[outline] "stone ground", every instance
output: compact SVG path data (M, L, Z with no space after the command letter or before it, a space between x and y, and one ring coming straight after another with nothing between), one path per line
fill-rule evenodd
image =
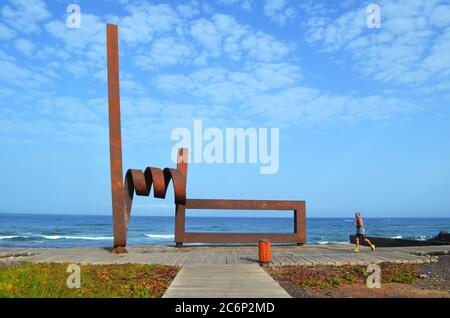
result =
M310 288L296 288L291 285L285 284L280 284L293 298L450 298L450 293L445 291L439 290L422 289L411 285L392 283L388 284L382 284L381 289L370 289L365 285L361 284L357 285L327 288L322 290Z
M369 289L365 284L348 285L321 289L295 286L288 282L283 282L280 284L293 298L360 298L358 297L382 298L450 298L450 255L443 255L438 257L438 262L427 263L420 265L418 272L420 278L415 280L411 285L406 284L388 283L382 284L381 289Z
M420 279L415 282L414 286L424 289L431 289L447 291L450 295L450 255L443 255L438 257L438 262L429 263L421 266L419 271Z

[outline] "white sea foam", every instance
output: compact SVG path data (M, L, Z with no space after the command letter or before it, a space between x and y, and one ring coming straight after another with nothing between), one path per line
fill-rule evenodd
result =
M0 236L0 240L5 239L21 238L28 238L25 236Z
M315 243L321 245L338 244L349 244L349 242L345 241L318 241Z
M0 236L0 240L17 239L37 238L38 237L44 238L50 240L70 239L79 240L113 240L113 237L95 236L74 236L52 235L37 235L32 234L28 235L16 235L4 236Z
M174 237L174 235L170 234L145 234L146 237L158 239L173 239Z
M402 236L400 235L396 236L394 236L390 238L397 239L402 239Z
M113 240L113 237L108 237L100 236L96 237L90 236L70 236L52 235L42 235L40 236L50 240L68 239L83 240Z

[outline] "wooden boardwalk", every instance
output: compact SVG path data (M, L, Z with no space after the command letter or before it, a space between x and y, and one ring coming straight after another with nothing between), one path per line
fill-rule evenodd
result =
M289 294L257 264L242 265L203 265L187 265L182 268L164 295L163 298L202 298L206 297L211 298L290 298Z
M129 254L113 255L108 249L98 248L0 248L0 261L57 262L71 263L114 264L129 263L183 265L221 265L256 264L258 259L257 246L200 246L179 248L164 246L149 246L145 247L129 247ZM361 265L384 262L407 263L420 263L431 262L436 259L429 254L450 253L450 246L409 247L395 248L379 248L373 253L365 246L358 255L352 253L353 246L348 244L320 246L316 245L296 246L272 246L272 266L289 264L310 265L322 264L337 265L352 264Z

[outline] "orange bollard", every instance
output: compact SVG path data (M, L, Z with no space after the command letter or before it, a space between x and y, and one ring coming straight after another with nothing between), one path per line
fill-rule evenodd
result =
M270 241L265 239L264 240L260 240L258 245L259 249L259 260L260 264L265 264L270 263L271 258L270 253Z

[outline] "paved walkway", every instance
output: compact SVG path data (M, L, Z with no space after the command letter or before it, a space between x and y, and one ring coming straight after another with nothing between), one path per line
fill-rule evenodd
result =
M246 265L187 265L182 268L164 295L163 298L202 298L206 297L211 298L290 298L289 294L258 265L254 264Z
M149 246L145 247L129 247L129 254L113 255L108 249L98 248L18 248L11 249L0 248L0 261L59 262L103 264L113 264L134 263L149 264L154 263L176 265L207 264L223 265L230 264L256 264L258 259L257 246L200 246L179 248L164 246ZM286 265L290 264L309 265L323 264L334 265L350 264L355 265L365 265L371 263L389 262L400 263L423 263L435 261L435 259L427 254L450 253L450 245L444 246L385 248L379 248L373 253L365 246L358 255L352 253L353 246L349 244L320 246L316 245L296 246L272 246L272 260L271 265Z

